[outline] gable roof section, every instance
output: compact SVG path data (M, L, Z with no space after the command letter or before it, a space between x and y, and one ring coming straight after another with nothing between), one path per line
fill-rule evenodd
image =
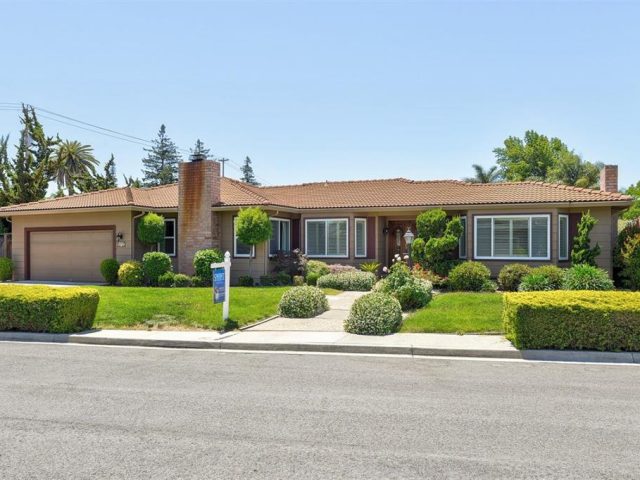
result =
M446 206L578 203L630 204L633 198L624 194L539 182L527 182L480 184L451 180L414 181L401 178L380 180L324 182L279 186L257 187L229 178L223 178L221 182L221 203L211 207L240 206L263 206L284 207L302 210L344 208L376 208ZM178 184L149 188L135 188L125 187L58 198L0 208L0 214L6 214L25 212L128 207L135 209L176 209L178 205Z

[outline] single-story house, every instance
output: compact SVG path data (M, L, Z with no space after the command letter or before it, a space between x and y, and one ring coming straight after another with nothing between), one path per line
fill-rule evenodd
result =
M480 184L451 180L416 181L402 178L358 181L330 181L292 185L258 187L220 176L220 163L210 160L181 162L178 183L151 188L119 188L0 208L0 215L12 223L12 256L17 280L65 281L100 281L99 264L105 258L114 257L121 261L140 258L147 249L136 240L136 221L147 212L157 212L165 217L165 240L157 247L172 257L176 271L193 274L192 258L198 249L215 247L232 253L232 282L248 272L249 255L253 256L253 275L257 278L272 271L274 252L299 248L310 257L333 263L357 265L366 261L376 261L388 266L393 256L406 250L403 235L409 227L415 233L415 218L421 211L437 207L462 218L465 229L459 245L459 257L485 262L495 276L506 263L522 262L534 265L547 264L568 265L572 240L581 214L588 210L599 220L590 237L603 248L597 262L607 271L612 272L612 245L617 232L617 215L631 204L632 198L618 192L618 166L610 165L602 169L600 190L537 182ZM252 251L235 238L234 221L240 208L258 205L271 216L273 229L272 240Z

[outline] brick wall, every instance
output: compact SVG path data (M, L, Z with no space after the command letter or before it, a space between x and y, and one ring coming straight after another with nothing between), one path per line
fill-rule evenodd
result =
M209 160L190 162L181 162L179 170L178 243L178 268L181 273L193 275L193 257L198 250L219 246L219 232L218 223L211 211L212 205L220 202L220 163Z

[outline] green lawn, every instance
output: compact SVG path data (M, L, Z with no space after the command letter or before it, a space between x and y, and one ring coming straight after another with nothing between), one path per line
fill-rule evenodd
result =
M403 323L401 332L428 333L502 333L502 295L497 293L479 293L457 292L437 295L428 306L410 315Z
M232 287L230 291L230 321L226 326L222 320L222 305L212 303L212 288L180 288L108 287L96 287L101 296L94 326L98 328L163 328L172 329L181 328L228 329L249 324L275 314L281 296L289 287ZM324 290L329 295L340 293L336 291Z

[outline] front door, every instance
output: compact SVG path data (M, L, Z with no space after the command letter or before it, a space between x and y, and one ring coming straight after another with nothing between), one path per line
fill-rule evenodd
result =
M387 246L387 265L391 265L393 259L396 254L405 255L408 251L404 236L404 235L409 227L415 236L416 232L416 225L414 220L405 220L403 221L389 221L387 225L388 231L386 236Z

